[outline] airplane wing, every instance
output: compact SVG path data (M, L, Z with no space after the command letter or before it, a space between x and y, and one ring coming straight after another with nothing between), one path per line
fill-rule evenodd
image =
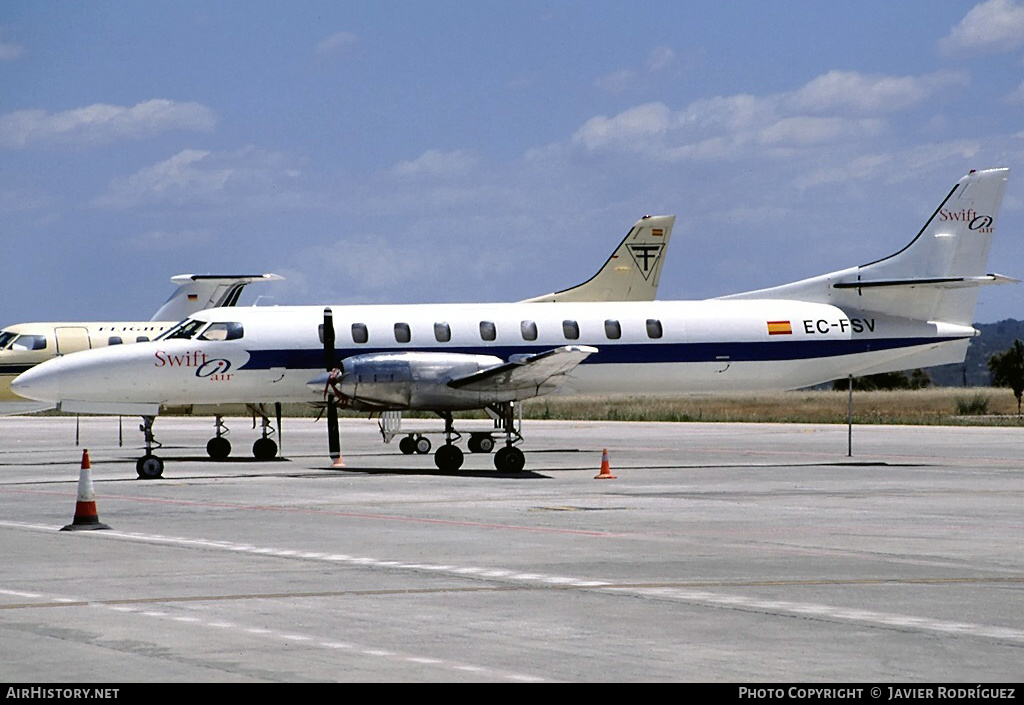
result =
M256 275L200 275L186 274L173 276L170 280L179 287L150 320L155 321L180 321L196 312L204 309L235 305L246 285L258 281L276 281L284 279L279 275L267 273Z
M514 356L509 362L463 377L449 381L447 386L468 391L483 392L546 387L550 390L558 388L565 382L567 374L591 354L598 352L597 348L589 346L565 346L531 355Z

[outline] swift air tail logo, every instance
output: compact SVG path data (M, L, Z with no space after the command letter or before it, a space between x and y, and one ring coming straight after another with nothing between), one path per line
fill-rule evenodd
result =
M940 221L961 222L967 223L968 230L981 233L992 233L994 230L994 219L989 215L983 215L979 214L973 209L964 209L958 210L940 209Z

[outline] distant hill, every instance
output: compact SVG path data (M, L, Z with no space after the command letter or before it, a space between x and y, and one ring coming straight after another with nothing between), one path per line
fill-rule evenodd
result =
M980 331L980 335L971 340L964 363L933 367L925 369L934 386L990 386L991 382L987 362L993 354L1007 350L1018 339L1024 341L1024 321L1007 319L999 322L986 324L975 324L975 328Z

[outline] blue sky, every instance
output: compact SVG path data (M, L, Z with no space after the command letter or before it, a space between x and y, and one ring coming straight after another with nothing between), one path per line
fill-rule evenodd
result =
M43 320L129 320L149 318L171 292L170 276L182 273L279 273L287 280L251 288L244 302L309 303L512 301L563 288L591 276L635 219L647 213L678 215L658 298L703 298L759 288L871 261L906 245L957 179L972 168L1013 167L989 270L1024 279L1024 0L707 2L586 0L305 2L72 2L5 0L0 9L0 325ZM985 289L976 317L980 323L1024 316L1024 284Z

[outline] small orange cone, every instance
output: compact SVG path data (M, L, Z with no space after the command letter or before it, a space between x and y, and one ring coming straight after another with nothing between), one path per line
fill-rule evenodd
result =
M338 457L333 461L332 467L336 468L341 467L347 467L343 459L340 449L339 450Z
M111 529L108 525L101 523L98 517L91 476L91 465L87 450L83 450L76 507L73 523L63 527L60 531Z
M617 479L617 477L611 474L610 467L609 458L607 449L604 449L603 452L600 473L593 479Z

